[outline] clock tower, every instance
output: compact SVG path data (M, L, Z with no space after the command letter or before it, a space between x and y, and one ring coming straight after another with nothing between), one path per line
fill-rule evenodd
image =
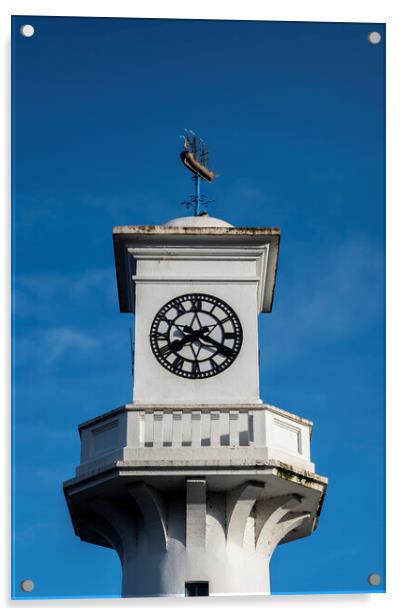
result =
M308 536L316 527L328 480L317 474L310 457L311 421L261 401L259 389L258 315L272 310L280 236L277 228L238 228L205 214L174 219L160 226L135 226L115 227L113 233L120 311L135 314L133 401L79 425L82 456L74 478L65 482L64 489L76 534L83 540L116 550L122 563L122 595L126 597L156 595L269 594L269 559L278 544Z

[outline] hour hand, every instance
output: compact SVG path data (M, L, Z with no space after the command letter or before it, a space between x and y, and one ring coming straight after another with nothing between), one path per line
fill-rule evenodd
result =
M173 352L181 350L183 346L190 342L194 339L194 336L192 332L190 335L184 336L180 339L174 341L168 345L170 351Z
M188 334L179 339L167 344L159 349L159 352L163 355L167 355L172 352L176 352L181 350L186 344L197 341L203 335L204 331L208 331L208 327L205 326L198 330L194 331L191 327L186 325L182 328L184 332L189 332Z
M213 346L218 350L218 352L226 357L230 357L234 353L233 348L228 347L216 341L211 337L207 335L203 334L201 334L200 338L211 344Z
M187 343L193 341L193 334L184 336L180 339L174 341L165 345L158 350L164 356L168 355L172 352L176 352L181 350Z
M194 335L194 339L198 339L203 333L208 331L210 326L204 326L197 330L192 329L190 326L187 325L183 326L183 331L187 333Z

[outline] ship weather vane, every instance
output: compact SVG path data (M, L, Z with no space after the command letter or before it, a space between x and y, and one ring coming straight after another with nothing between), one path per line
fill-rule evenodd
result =
M204 209L208 204L213 202L213 200L206 200L205 195L201 195L201 180L212 182L217 176L213 171L208 168L208 153L206 149L205 142L200 138L191 130L185 129L185 133L183 137L183 149L179 155L183 163L193 174L194 188L194 194L190 196L188 200L180 202L187 207L194 207L194 215L199 216L205 213Z

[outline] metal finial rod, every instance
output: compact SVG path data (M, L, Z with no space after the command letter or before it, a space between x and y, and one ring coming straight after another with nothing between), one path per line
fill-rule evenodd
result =
M198 174L194 174L195 188L194 216L199 216L200 214L200 178Z

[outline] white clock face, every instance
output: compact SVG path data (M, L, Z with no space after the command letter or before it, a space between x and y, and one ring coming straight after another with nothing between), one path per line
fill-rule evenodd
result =
M215 376L230 366L236 358L242 346L242 328L239 320L233 309L224 301L212 295L193 293L176 297L163 306L156 315L152 324L150 334L150 342L154 355L161 365L176 375L186 378L199 379Z

